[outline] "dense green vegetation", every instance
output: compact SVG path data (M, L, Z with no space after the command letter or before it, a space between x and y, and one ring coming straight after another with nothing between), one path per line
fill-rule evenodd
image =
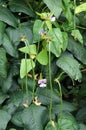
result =
M0 130L86 130L86 0L0 0Z

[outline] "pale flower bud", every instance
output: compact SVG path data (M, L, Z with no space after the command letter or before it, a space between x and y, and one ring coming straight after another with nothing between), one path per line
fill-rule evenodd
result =
M53 23L56 19L56 17L52 16L50 18L51 23L52 21Z

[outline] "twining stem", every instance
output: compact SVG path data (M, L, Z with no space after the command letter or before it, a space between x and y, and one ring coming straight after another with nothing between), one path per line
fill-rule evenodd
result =
M81 29L86 30L86 28L81 26L76 26L76 27Z
M25 85L26 87L26 102L28 105L28 99L29 95L28 91L28 87L27 74L27 54L25 52L25 63L26 75Z
M34 95L35 85L35 73L33 65L33 60L31 59L32 72L32 77L34 81L33 89L32 92L33 90L32 95L32 99L34 99Z
M76 28L76 27L81 29L86 30L86 28L81 26L74 25L74 28ZM65 22L58 20L58 22L63 23ZM75 19L74 22L75 24Z
M59 87L60 99L60 118L59 121L61 125L62 117L62 107L63 103L62 98L62 94L61 85L58 78L54 80L58 83ZM62 129L61 128L60 124L58 127L58 130ZM63 73L62 72L62 74L63 74Z
M30 58L32 70L32 77L34 81L35 82L35 73L33 65L33 61L32 58ZM25 44L28 49L29 55L30 53L29 43L27 39L25 40ZM32 98L33 99L34 99L34 95L35 83L34 83L33 87Z
M60 94L60 123L61 125L62 117L62 94L61 85L59 81L58 82ZM57 130L60 130L60 126L59 124L59 129Z
M33 9L30 4L28 0L25 0L26 3L29 8L33 11ZM34 2L33 1L33 3L34 3Z
M76 4L76 0L74 0L74 31L76 28L76 24L75 13Z
M51 69L51 59L50 46L50 42L49 44L49 75L50 87L51 92L50 93L50 110L49 110L50 122L52 119L52 82Z

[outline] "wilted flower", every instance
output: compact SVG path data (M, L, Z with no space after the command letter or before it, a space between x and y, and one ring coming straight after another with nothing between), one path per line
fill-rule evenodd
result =
M53 22L57 19L56 18L55 16L51 16L50 19L51 22Z
M35 105L40 106L41 104L40 100L39 102L37 95L34 100L33 101L33 102Z
M23 13L19 12L18 15L21 15Z
M41 79L39 80L38 81L39 87L46 87L46 79Z
M30 106L26 103L25 103L22 105L26 108L28 108Z
M6 8L8 6L5 4L1 5Z
M43 36L44 35L46 35L46 31L42 30L41 31L40 29L39 34Z
M26 36L24 35L21 36L21 40L23 43L26 39Z

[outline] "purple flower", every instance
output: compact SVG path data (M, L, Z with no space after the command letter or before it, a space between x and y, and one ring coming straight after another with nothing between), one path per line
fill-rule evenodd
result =
M39 80L38 81L39 87L46 87L46 79L41 79Z

